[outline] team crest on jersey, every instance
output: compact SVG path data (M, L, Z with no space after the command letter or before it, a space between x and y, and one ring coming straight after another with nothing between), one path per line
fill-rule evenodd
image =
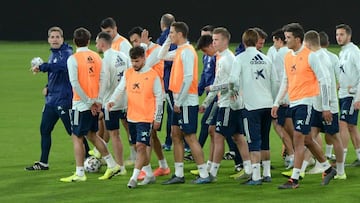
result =
M259 79L260 76L261 78L265 79L265 77L263 73L264 69L260 69L262 70L256 70L256 72L254 72L256 75L255 79Z
M135 90L136 89L140 89L140 83L138 82L133 84L133 89Z
M122 71L118 73L117 76L118 76L118 80L117 81L119 82L123 76L124 72Z

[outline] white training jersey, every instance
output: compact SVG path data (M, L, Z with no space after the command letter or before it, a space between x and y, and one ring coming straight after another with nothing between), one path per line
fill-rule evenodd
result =
M215 69L216 69L215 77L214 81L212 85L210 85L210 91L209 93L204 100L202 105L206 107L207 108L212 102L217 95L218 97L218 101L217 99L218 107L229 107L230 105L230 92L228 89L224 89L217 91L213 91L213 87L223 84L228 84L231 72L233 62L235 58L235 55L229 50L231 49L225 49L225 50L218 54L216 58L216 65Z
M106 107L106 103L108 103L112 94L122 79L124 75L125 70L131 67L131 62L130 58L123 53L114 49L110 48L104 52L103 57L102 64L102 68L105 74L104 79L100 84L100 92L98 93L102 96L99 97L103 99L103 107ZM125 93L120 101L116 103L116 105L112 107L112 111L118 110L127 109L127 97Z
M355 97L356 92L360 90L358 87L360 84L360 51L358 47L354 44L351 42L341 47L341 50L339 54L339 75L338 80L340 86L338 94L339 94L339 98L351 97ZM348 87L350 86L352 87L349 92Z
M326 49L320 49L316 51L311 54L317 55L317 58L322 59L313 63L321 63L324 69L328 70L328 72L330 76L331 84L330 82L329 99L329 104L331 113L338 113L338 102L336 84L335 74L334 67L338 64L332 62L330 58L328 52L327 54ZM323 111L322 98L322 94L320 94L316 97L315 97L313 106L316 111L320 111L321 112ZM321 92L324 89L320 89Z
M236 81L240 81L242 88L241 92L242 92L244 104L245 108L250 111L253 110L267 108L272 108L273 104L273 99L276 95L277 91L279 85L276 76L275 70L272 65L271 60L264 54L259 51L254 47L247 47L246 50L235 57L231 74L230 83L236 84Z
M273 68L274 68L276 73L277 73L277 76L279 87L285 71L284 59L286 54L290 51L287 46L282 46L284 47L279 48L278 52L276 53L273 62L272 60ZM279 103L280 105L287 104L289 104L289 100L287 92L285 96Z
M276 56L276 54L279 50L278 51L274 45L273 45L270 47L269 48L266 54L268 56L271 61L272 62L273 62Z

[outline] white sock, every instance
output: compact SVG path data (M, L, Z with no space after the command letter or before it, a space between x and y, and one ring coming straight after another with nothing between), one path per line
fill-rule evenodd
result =
M293 173L292 171L291 179L294 179L299 180L300 174L301 169L295 168L293 168Z
M320 162L321 167L325 170L324 171L328 169L330 166L331 168L331 166L327 160L325 162L321 163Z
M117 164L113 158L113 156L109 153L108 155L103 157L104 160L106 161L108 169L109 168L114 168Z
M139 175L140 174L140 170L136 168L134 168L133 171L133 173L130 179L135 180L137 183L137 178Z
M152 167L151 169L151 165L149 162L149 164L145 166L144 165L142 169L144 170L147 177L152 177L153 176Z
M217 177L218 170L220 166L220 163L217 163L213 162L210 169L210 173L213 177Z
M85 175L85 171L83 166L76 166L76 175L82 177L80 176L84 176Z
M347 153L348 149L346 148L344 148L344 157L343 155L344 164L346 161Z
M260 163L254 163L256 164L252 164L252 180L256 181L261 179L260 167Z
M321 165L319 161L315 159L315 166L313 167L320 168L321 168Z
M184 163L182 162L176 162L174 163L175 167L175 175L178 177L184 177Z
M212 164L213 162L209 160L207 162L207 167L206 168L209 173L212 166Z
M165 158L161 160L159 160L159 167L165 169L166 169L168 168L168 164Z
M340 162L336 162L336 165L337 175L343 175L345 173L344 166L344 162L338 163Z
M329 157L333 157L332 156L333 145L332 144L330 145L326 144L325 156L331 158Z
M265 162L263 159L262 163L263 169L263 177L271 177L271 164L270 160L266 160Z
M304 160L302 164L302 166L300 170L300 172L305 172L306 169L309 163L308 161Z
M246 174L252 174L252 168L251 161L249 160L245 160L247 161L243 161L243 166Z
M199 171L199 176L202 178L207 178L209 176L209 172L207 170L207 166L205 163L197 166Z

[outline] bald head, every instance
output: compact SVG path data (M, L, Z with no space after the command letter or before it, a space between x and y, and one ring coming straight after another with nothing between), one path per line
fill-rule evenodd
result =
M170 27L173 22L175 22L175 18L172 14L168 13L167 13L163 15L162 16L160 20L160 26L162 30L164 30Z

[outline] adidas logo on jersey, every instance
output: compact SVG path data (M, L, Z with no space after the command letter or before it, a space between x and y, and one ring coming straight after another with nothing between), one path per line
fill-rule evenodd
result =
M266 64L266 63L260 55L261 54L256 54L258 55L254 56L250 62L250 64L254 65L255 64Z

